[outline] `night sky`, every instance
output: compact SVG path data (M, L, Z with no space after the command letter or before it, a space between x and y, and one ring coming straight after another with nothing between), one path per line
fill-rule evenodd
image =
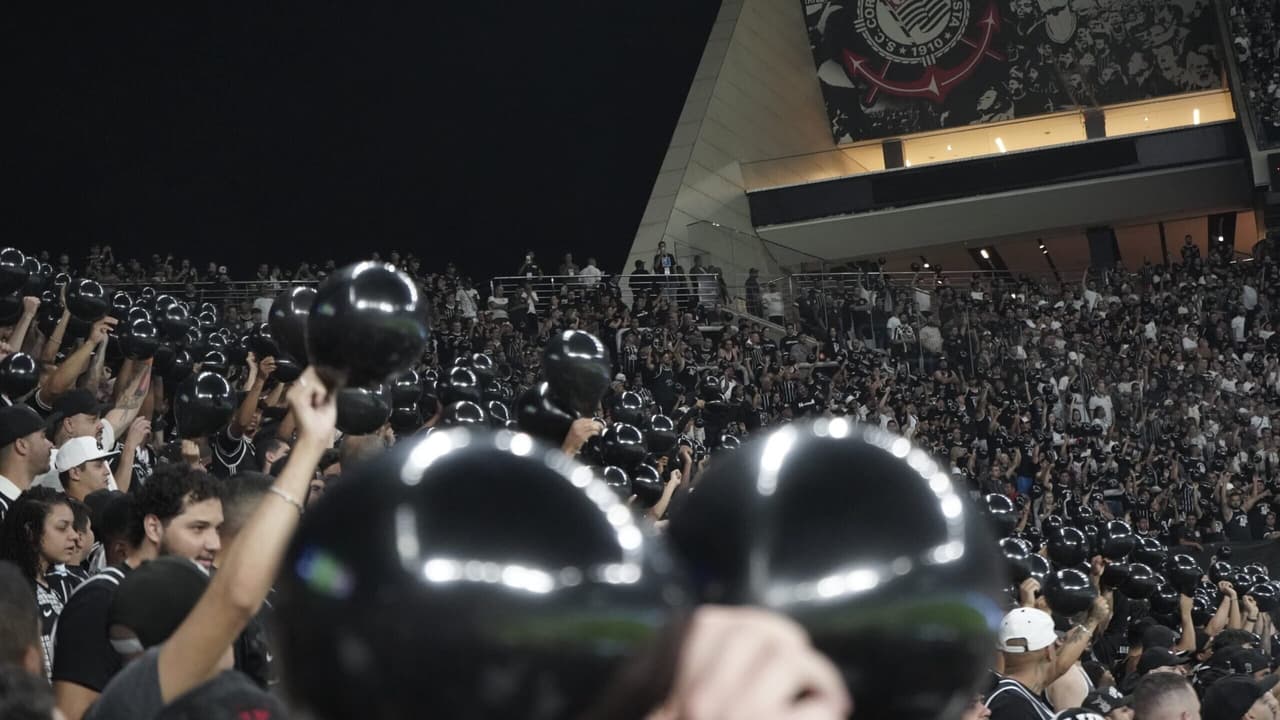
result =
M81 253L93 242L111 243L118 258L162 252L249 269L260 261L291 265L302 259L352 260L376 249L413 249L438 268L451 259L476 276L515 272L526 246L536 249L545 269L571 250L580 263L594 253L606 271L621 268L719 5L718 0L647 0L622 4L586 2L407 3L393 10L362 3L309 3L27 4L9 9L0 29L0 64L5 80L2 241L29 251L44 247Z

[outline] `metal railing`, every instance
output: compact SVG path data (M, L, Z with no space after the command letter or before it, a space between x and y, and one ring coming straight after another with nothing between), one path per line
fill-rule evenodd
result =
M298 281L277 280L273 281L241 281L184 283L180 282L157 282L145 281L102 283L109 292L123 291L135 297L146 288L154 290L157 295L170 295L182 300L196 300L200 302L231 303L250 303L259 298L275 298L287 288L294 286L316 286L318 281Z
M615 292L629 305L637 293L649 293L672 300L683 306L693 304L711 308L718 306L727 299L727 289L719 274L697 274L602 275L597 277L579 275L503 276L493 278L490 283L490 296L507 298L507 312L527 301L525 292L533 292L534 308L540 312L551 306L553 297L564 299L574 294L606 292Z

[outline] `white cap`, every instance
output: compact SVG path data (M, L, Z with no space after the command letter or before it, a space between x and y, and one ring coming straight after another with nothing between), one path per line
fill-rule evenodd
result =
M119 452L105 452L100 449L94 437L87 436L74 438L67 441L58 449L54 466L55 471L61 473L90 461L115 456Z
M1049 614L1035 608L1018 608L1009 612L1002 620L998 632L998 650L1007 653L1019 653L1034 652L1046 648L1057 640L1053 619Z

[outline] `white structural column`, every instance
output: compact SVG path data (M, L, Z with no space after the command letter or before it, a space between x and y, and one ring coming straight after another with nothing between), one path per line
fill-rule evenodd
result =
M690 240L687 226L705 220L753 234L740 164L752 160L790 156L830 149L834 144L815 72L800 0L723 0L631 249L624 272L630 273L637 258L649 265L661 240L687 266L691 246L701 247L716 257L705 260L720 266L730 275L756 265L765 276L775 267L763 248L747 239L731 240L732 232L720 233L719 247L707 247L718 239ZM735 242L732 256L725 255L729 242Z

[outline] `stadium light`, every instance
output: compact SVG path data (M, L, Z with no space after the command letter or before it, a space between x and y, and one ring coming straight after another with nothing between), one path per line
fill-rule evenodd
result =
M1007 151L1006 147L1001 137L997 137L993 140L998 149L1002 153L1006 153Z

